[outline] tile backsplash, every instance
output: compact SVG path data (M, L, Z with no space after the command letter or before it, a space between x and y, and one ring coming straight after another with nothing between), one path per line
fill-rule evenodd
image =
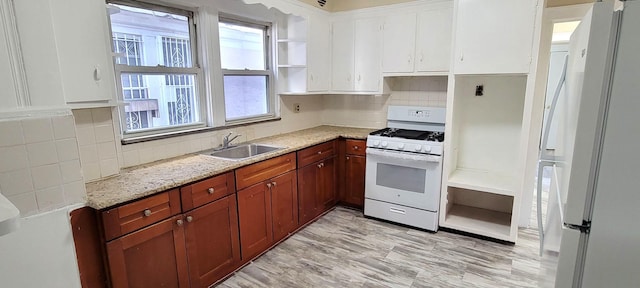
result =
M77 138L81 161L85 179L88 182L120 173L119 172L120 167L118 161L118 156L116 150L116 136L114 130L114 123L111 112L111 108L97 108L91 109L73 110L77 132Z
M39 117L24 119L10 119L0 120L0 192L17 206L23 217L65 206L71 204L84 202L86 196L73 115L69 114L65 115Z

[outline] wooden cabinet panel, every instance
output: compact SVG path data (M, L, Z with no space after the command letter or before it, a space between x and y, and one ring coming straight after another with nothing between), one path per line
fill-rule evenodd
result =
M335 156L324 160L317 164L320 166L317 179L319 187L316 195L319 214L331 208L335 205L336 201L336 194L337 190Z
M235 179L233 171L220 175L188 185L184 187L180 188L182 203L182 209L185 211L201 206L231 194L235 192Z
M298 190L299 220L300 226L315 218L315 216L319 214L317 205L316 204L316 195L318 190L317 179L317 170L319 167L312 165L308 165L308 166L298 169L298 184L299 188Z
M107 243L107 251L111 277L112 287L116 288L125 287L189 287L189 283L183 226L177 222L182 220L181 216L177 216L153 225L131 234L122 237Z
M345 184L344 195L342 201L349 204L362 208L364 205L364 199L366 159L364 156L351 155L347 155L345 159Z
M345 142L346 148L346 154L365 156L366 150L366 141L362 140L347 139Z
M251 258L268 248L273 242L272 218L271 209L271 196L266 183L260 183L244 189L237 192L238 202L239 224L240 230L241 254L243 260Z
M102 212L102 216L106 240L108 241L125 234L157 222L164 219L177 215L181 212L179 189L174 189L169 191L140 200Z
M238 190L266 180L295 169L296 167L296 153L291 153L289 154L267 160L254 164L240 168L236 170L236 185Z
M184 214L186 223L185 228L186 247L188 255L189 271L191 282L191 287L207 287L234 270L240 261L240 250L237 208L235 195L231 195Z
M271 205L273 221L273 227L274 241L278 241L294 231L298 226L298 203L297 182L296 173L292 171L272 179L270 190L271 190Z
M336 141L330 141L317 145L313 146L297 152L298 163L298 167L302 167L306 166L310 164L332 156L336 154Z

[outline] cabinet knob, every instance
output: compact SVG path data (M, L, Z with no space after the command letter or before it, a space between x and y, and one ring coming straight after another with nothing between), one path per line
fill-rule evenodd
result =
M346 160L349 160L351 158L348 156L346 156Z
M269 188L271 188L272 184L273 183L268 183L265 185Z
M360 149L359 146L355 145L353 147L354 150L359 150Z
M182 226L184 223L184 221L180 219L179 218L176 222L176 223L178 226Z
M322 151L318 151L317 153L318 155L322 154Z
M152 213L150 209L145 209L143 212L143 213L145 217L149 217Z
M361 81L361 75L359 74L357 78L357 81Z
M277 183L276 182L272 182L273 187L276 187L277 185Z
M213 194L215 191L215 189L211 187L212 188L208 188L207 190L209 194Z
M322 167L322 163L316 165L318 166L316 167L321 168Z
M186 219L187 222L191 223L193 221L193 217L191 216L187 216Z

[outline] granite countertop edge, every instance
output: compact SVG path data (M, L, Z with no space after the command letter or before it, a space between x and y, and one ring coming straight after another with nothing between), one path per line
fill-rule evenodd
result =
M312 128L251 140L246 143L257 143L287 148L236 161L212 157L196 153L180 156L151 163L124 169L118 175L86 184L87 196L86 205L97 210L101 210L175 188L230 171L248 165L286 154L341 137L349 139L366 139L367 135L376 129L329 126L324 125Z

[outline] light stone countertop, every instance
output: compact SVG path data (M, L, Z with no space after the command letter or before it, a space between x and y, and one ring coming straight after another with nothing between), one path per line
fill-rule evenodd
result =
M353 139L364 139L375 129L369 129L329 126L320 126L313 128L253 140L248 142L278 146L287 148L238 161L226 160L198 154L191 154L155 162L126 169L116 176L86 184L87 196L87 206L100 210L133 200L181 186L216 175L233 170L240 167L285 154L341 137Z

